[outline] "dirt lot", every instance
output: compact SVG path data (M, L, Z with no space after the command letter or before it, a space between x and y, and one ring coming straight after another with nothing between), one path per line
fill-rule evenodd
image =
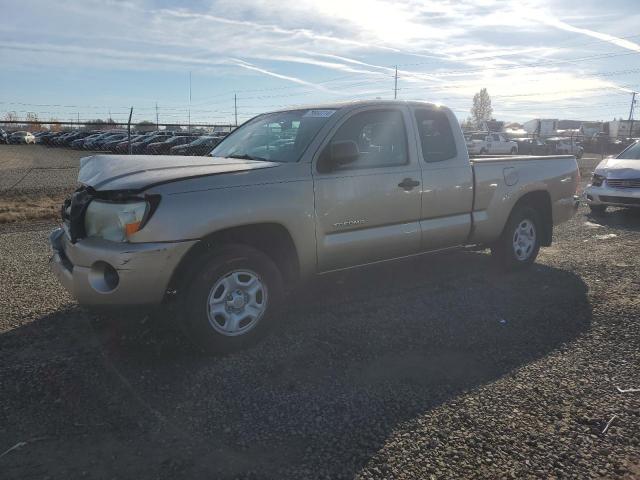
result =
M59 210L62 200L74 189L78 173L79 158L92 154L88 152L49 148L39 145L0 145L0 223L45 219L56 219L59 215Z
M556 229L554 246L543 250L533 270L506 275L493 270L486 252L462 252L435 256L323 278L292 297L275 331L256 348L215 359L201 356L176 332L172 315L142 312L95 314L81 310L48 273L46 240L52 222L20 222L0 226L0 470L2 478L399 478L640 478L640 393L620 393L616 388L640 387L640 213L617 210L595 219L582 208L572 221Z

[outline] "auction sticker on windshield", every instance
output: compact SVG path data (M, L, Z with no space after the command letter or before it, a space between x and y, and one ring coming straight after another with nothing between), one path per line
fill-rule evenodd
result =
M326 118L327 118L334 114L336 110L310 110L304 114L303 117Z

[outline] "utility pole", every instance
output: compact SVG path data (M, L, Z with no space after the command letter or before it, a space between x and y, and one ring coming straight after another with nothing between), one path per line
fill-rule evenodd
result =
M80 128L79 125L80 125L80 121L79 112L77 112L77 119L78 125L78 129Z
M394 100L397 99L397 91L398 73L397 66L395 67L394 86Z
M156 118L156 130L159 130L159 118L158 109L158 105L157 100L155 104Z
M235 127L239 126L238 125L237 110L237 94L234 94L234 107L235 123Z
M191 71L189 71L189 100L188 119L188 132L190 133L191 122L190 117L190 112L192 95L191 84Z
M638 93L634 91L633 93L632 91L632 97L629 115L629 138L633 138L633 118L635 101L636 93Z

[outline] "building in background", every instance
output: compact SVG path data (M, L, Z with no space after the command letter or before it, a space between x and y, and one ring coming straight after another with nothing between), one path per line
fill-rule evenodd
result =
M612 120L614 121L605 122L603 126L603 131L607 134L610 139L636 137L640 136L640 120Z
M526 122L523 124L523 128L528 134L545 137L546 136L554 136L558 128L558 119L535 119Z

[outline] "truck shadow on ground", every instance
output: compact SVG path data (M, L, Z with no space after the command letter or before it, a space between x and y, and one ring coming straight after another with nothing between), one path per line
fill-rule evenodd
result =
M53 478L89 472L88 478L114 475L143 478L249 478L352 477L384 444L399 426L470 390L497 379L573 341L590 327L591 311L584 282L573 273L538 264L526 272L503 274L493 269L487 254L459 252L445 255L431 256L323 277L293 295L273 332L261 343L245 351L221 357L203 357L173 329L171 317L159 320L153 315L115 315L92 317L74 306L0 336L3 384L8 387L4 411L12 412L0 437L4 445L17 436L50 437L2 459L11 478L44 471Z
M610 208L604 214L597 214L590 213L587 215L590 221L597 224L608 227L613 227L629 231L640 232L640 208Z

